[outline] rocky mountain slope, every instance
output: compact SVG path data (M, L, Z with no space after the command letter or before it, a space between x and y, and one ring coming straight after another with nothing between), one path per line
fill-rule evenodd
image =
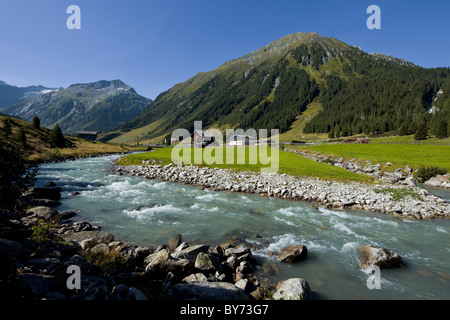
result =
M53 91L58 90L53 88L48 88L41 85L35 86L21 87L13 86L8 84L3 81L0 81L0 109L8 107L21 102L28 101L40 95Z
M43 126L50 127L58 123L65 134L74 134L80 130L107 131L115 128L121 124L132 119L142 112L151 102L151 100L140 95L131 87L119 80L112 81L99 81L91 83L86 83L74 84L65 89L60 90L47 93L37 97L27 102L17 104L5 109L4 113L13 115L29 121L35 114L39 117Z

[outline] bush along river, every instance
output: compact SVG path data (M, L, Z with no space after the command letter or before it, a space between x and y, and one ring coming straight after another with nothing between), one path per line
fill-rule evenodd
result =
M307 281L315 299L450 299L450 248L449 243L450 219L436 218L426 220L405 218L400 214L395 215L356 209L350 210L336 209L331 205L319 205L308 202L262 196L258 194L227 191L214 191L210 188L155 179L145 179L146 173L136 174L140 168L128 169L128 173L134 170L134 175L122 174L126 169L111 169L118 155L46 164L41 166L36 186L42 186L51 181L61 188L61 205L54 208L60 211L77 209L77 215L71 219L73 223L84 221L101 226L104 231L111 233L118 239L140 246L156 246L167 242L179 233L189 245L206 243L226 248L225 244L242 245L250 249L256 263L253 269L261 284L274 290L278 282L293 278L302 278ZM381 269L378 289L368 286L368 279L372 274L362 268L360 246L371 245L389 249L401 256L404 267ZM282 248L301 244L307 248L307 258L297 262L287 263L279 261ZM448 203L436 203L437 216L448 214ZM441 197L448 197L448 193L441 193ZM425 213L417 210L421 218ZM373 205L367 198L367 205Z

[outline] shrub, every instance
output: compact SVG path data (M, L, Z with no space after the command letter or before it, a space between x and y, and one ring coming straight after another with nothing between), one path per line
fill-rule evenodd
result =
M86 261L90 262L97 266L103 271L107 271L113 269L122 270L125 266L125 259L120 253L113 250L109 250L108 252L99 251L95 252L89 251L85 254Z
M421 166L417 171L415 174L415 179L421 183L425 182L431 178L436 176L445 174L447 171L446 169L434 166L432 167L427 167Z
M21 126L17 132L16 131L15 139L19 142L24 146L26 145L27 141L27 140L24 128L22 127Z
M12 130L11 132L12 121L10 117L8 117L3 120L3 130L5 135L8 136L11 134Z
M395 201L399 200L407 196L410 196L415 199L419 200L423 200L417 192L410 188L386 188L382 189L374 189L374 192L377 193L390 194Z
M44 241L51 240L52 236L50 228L50 224L43 221L44 220L39 220L37 224L38 225L33 226L32 228L32 232L31 239L35 241L40 242Z

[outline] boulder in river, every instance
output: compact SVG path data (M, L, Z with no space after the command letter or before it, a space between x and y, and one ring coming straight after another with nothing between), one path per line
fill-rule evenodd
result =
M367 245L359 247L360 253L360 259L361 265L363 269L371 268L375 265L381 269L392 268L400 268L405 266L399 254L389 249L383 248L379 246L373 245Z
M283 248L277 259L278 261L288 263L296 262L302 260L306 259L307 255L307 247L304 245L294 245Z

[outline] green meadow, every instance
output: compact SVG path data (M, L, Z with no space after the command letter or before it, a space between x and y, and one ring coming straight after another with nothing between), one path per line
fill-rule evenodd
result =
M345 181L374 182L373 178L367 175L354 173L341 168L316 162L294 153L280 150L268 147L266 152L265 148L255 147L237 148L195 148L187 147L180 150L176 150L176 154L180 156L181 163L186 164L194 164L200 166L206 166L214 168L224 168L239 171L247 171L260 172L261 169L271 171L275 170L278 173L302 177L313 177L328 180ZM144 161L150 160L154 160L163 165L172 163L172 153L173 147L167 147L144 153L131 154L120 158L117 162L118 165L142 165ZM215 150L218 154L210 151ZM278 157L275 155L278 151Z
M422 166L435 166L444 168L450 171L450 145L416 144L384 143L372 143L368 144L327 144L295 148L307 151L315 151L348 159L369 160L373 163L384 163L389 162L394 165L389 168L393 169L407 165L416 169Z

